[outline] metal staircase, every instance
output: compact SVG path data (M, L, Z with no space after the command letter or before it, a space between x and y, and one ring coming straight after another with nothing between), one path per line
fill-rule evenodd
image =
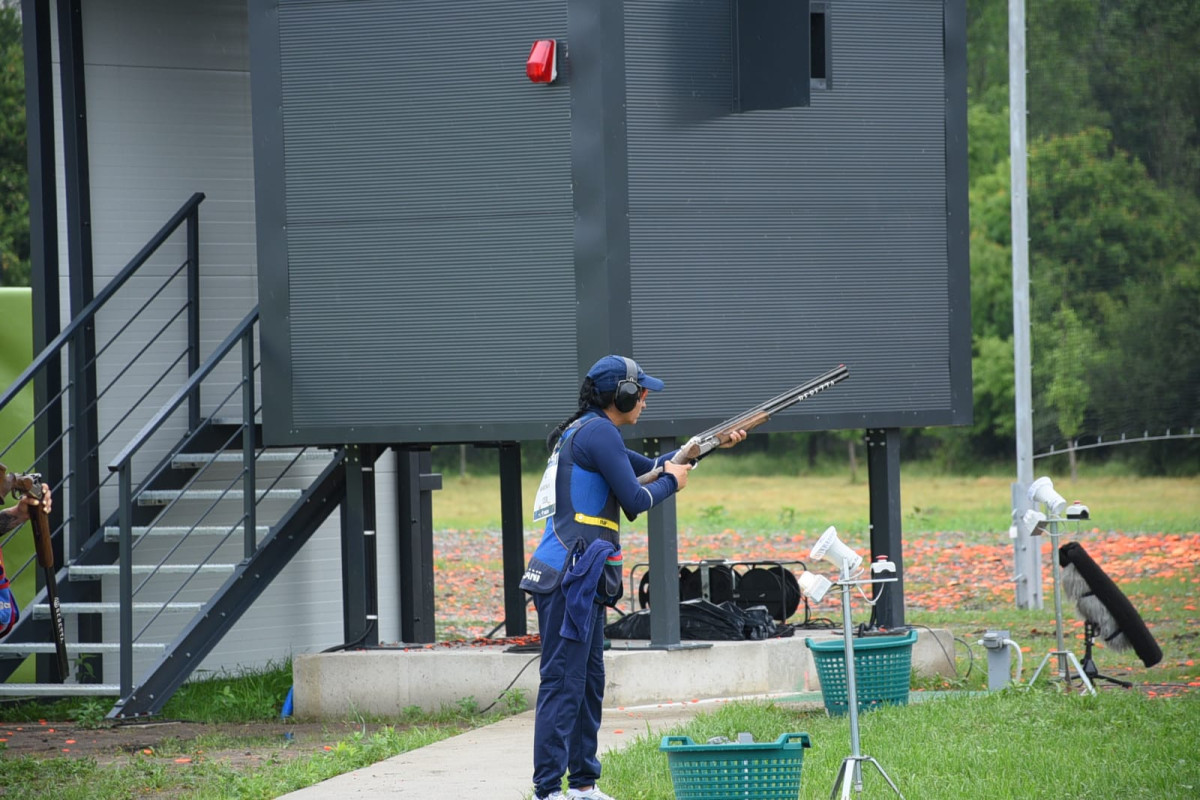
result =
M158 712L344 498L346 481L343 450L303 448L274 449L262 447L257 399L256 307L201 363L198 210L204 195L195 195L185 204L142 250L69 324L0 398L2 409L33 383L38 397L35 418L0 454L11 470L42 473L55 494L52 524L60 605L67 622L71 675L61 684L52 673L49 610L33 556L18 566L24 527L0 540L14 587L39 583L16 626L0 644L0 697L89 695L114 696L114 718ZM9 681L31 654L37 659L36 683ZM177 268L157 266L182 237L186 258ZM36 439L32 464L9 462L31 438Z

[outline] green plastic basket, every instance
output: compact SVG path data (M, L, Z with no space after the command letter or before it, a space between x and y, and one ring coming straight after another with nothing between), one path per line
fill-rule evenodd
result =
M799 794L804 749L811 746L808 733L784 733L774 742L714 744L696 744L687 736L664 736L659 749L667 753L676 799L682 800L796 800Z
M907 705L911 680L911 646L917 641L917 632L912 630L902 636L855 638L853 644L858 708L860 712L885 704ZM806 645L812 652L826 709L831 717L848 713L844 639L816 641L806 637Z

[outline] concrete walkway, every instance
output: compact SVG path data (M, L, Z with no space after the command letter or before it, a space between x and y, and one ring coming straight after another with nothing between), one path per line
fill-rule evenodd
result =
M420 798L424 800L477 797L493 800L521 800L532 796L532 752L534 712L528 711L495 723L330 779L319 784L282 796L290 800L328 800L332 798ZM657 735L690 720L698 713L712 710L725 700L704 701L605 710L599 740L600 754L625 746L647 732Z

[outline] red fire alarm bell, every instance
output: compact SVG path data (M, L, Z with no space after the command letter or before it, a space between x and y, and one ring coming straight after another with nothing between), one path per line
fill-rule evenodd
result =
M531 49L526 66L526 72L529 79L535 83L551 83L557 78L556 57L556 43L554 39L536 40Z

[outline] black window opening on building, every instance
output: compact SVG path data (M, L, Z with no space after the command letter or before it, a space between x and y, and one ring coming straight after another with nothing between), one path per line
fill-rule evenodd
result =
M810 0L804 3L793 0L739 0L736 5L736 109L743 112L809 106L812 90L827 90L830 85L830 38L828 0Z
M809 27L810 85L812 89L826 90L830 89L830 35L828 3L820 0L810 0Z

